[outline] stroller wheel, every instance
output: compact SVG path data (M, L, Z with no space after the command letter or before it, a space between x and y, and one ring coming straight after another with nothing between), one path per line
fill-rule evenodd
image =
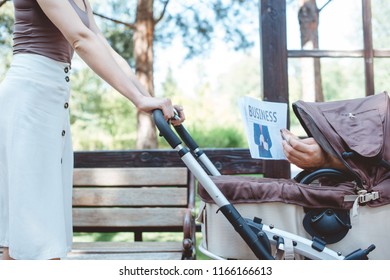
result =
M305 184L309 184L319 179L324 178L328 180L338 181L342 182L343 181L347 181L351 180L350 175L342 171L335 169L331 169L325 168L327 169L320 169L313 171L307 171L305 170L299 173L294 179L295 180L299 183Z

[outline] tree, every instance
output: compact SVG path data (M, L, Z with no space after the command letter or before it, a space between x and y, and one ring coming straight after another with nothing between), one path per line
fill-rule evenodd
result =
M4 5L7 1L10 1L8 0L3 0L1 1L0 2L0 7Z
M175 81L174 76L171 68L169 68L167 73L165 81L162 84L163 91L164 95L164 97L171 98L180 94L176 80Z
M253 43L245 33L243 27L253 31L257 18L251 18L246 14L258 8L258 1L229 0L197 1L142 0L138 0L135 7L136 13L132 21L119 19L121 15L116 14L115 18L101 13L95 13L102 18L127 27L133 31L134 54L134 66L138 78L150 93L154 95L153 71L154 53L154 43L157 42L165 46L171 43L172 38L180 34L188 51L187 57L190 58L203 53L209 49L213 38L217 34L221 34L225 41L235 49L243 49L251 47ZM157 141L154 124L149 115L138 112L137 139L137 148L157 148ZM116 0L111 0L112 5L122 5ZM129 14L128 10L122 10L122 14ZM123 4L128 7L132 4L127 2Z

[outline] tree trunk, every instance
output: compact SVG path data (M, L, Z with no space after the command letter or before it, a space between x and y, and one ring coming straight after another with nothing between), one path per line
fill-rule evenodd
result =
M135 68L137 76L140 81L146 88L153 97L154 95L153 68L153 48L154 28L155 24L153 14L153 0L138 0L137 9L137 14L134 33L134 48ZM142 112L138 111L137 116L137 132L136 149L150 149L157 148L157 142L156 129L153 121L150 115Z
M319 11L315 0L300 0L301 6L299 10L298 16L301 34L301 45L302 49L318 49L319 45L318 40ZM306 101L313 101L320 102L324 101L322 86L320 58L301 58L302 68L302 99Z
M3 0L1 1L0 2L0 7L4 5L4 3L5 5L7 1L10 1L8 0Z

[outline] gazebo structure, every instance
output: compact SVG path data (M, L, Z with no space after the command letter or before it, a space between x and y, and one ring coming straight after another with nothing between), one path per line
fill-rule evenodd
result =
M297 50L287 50L287 43L286 12L286 0L260 0L260 26L262 69L263 93L263 97L265 101L289 103L288 76L288 59L305 57L314 58L357 58L364 59L365 87L365 96L372 95L375 93L374 80L374 58L386 58L390 57L390 50L375 50L373 46L372 25L371 0L361 0L362 8L363 44L363 49L359 50L323 50L319 49L307 50L303 49ZM265 161L267 172L272 177L283 177L288 178L291 176L288 162L282 161Z

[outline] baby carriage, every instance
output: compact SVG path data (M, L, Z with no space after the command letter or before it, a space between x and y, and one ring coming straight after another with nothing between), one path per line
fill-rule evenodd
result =
M386 137L390 132L387 128L390 115L389 100L387 92L369 97L342 101L315 103L307 103L300 101L293 104L294 111L309 136L314 137L324 150L339 159L345 166L348 171L329 169L302 172L293 179L260 178L226 175L221 175L182 125L175 128L179 138L164 120L160 111L154 111L154 117L161 134L178 153L185 164L199 181L199 193L202 203L199 217L202 224L203 240L199 247L202 252L214 259L325 259L333 260L354 259L378 259L390 259L390 244L388 240L390 202L390 151L386 144ZM182 145L180 138L192 152Z

